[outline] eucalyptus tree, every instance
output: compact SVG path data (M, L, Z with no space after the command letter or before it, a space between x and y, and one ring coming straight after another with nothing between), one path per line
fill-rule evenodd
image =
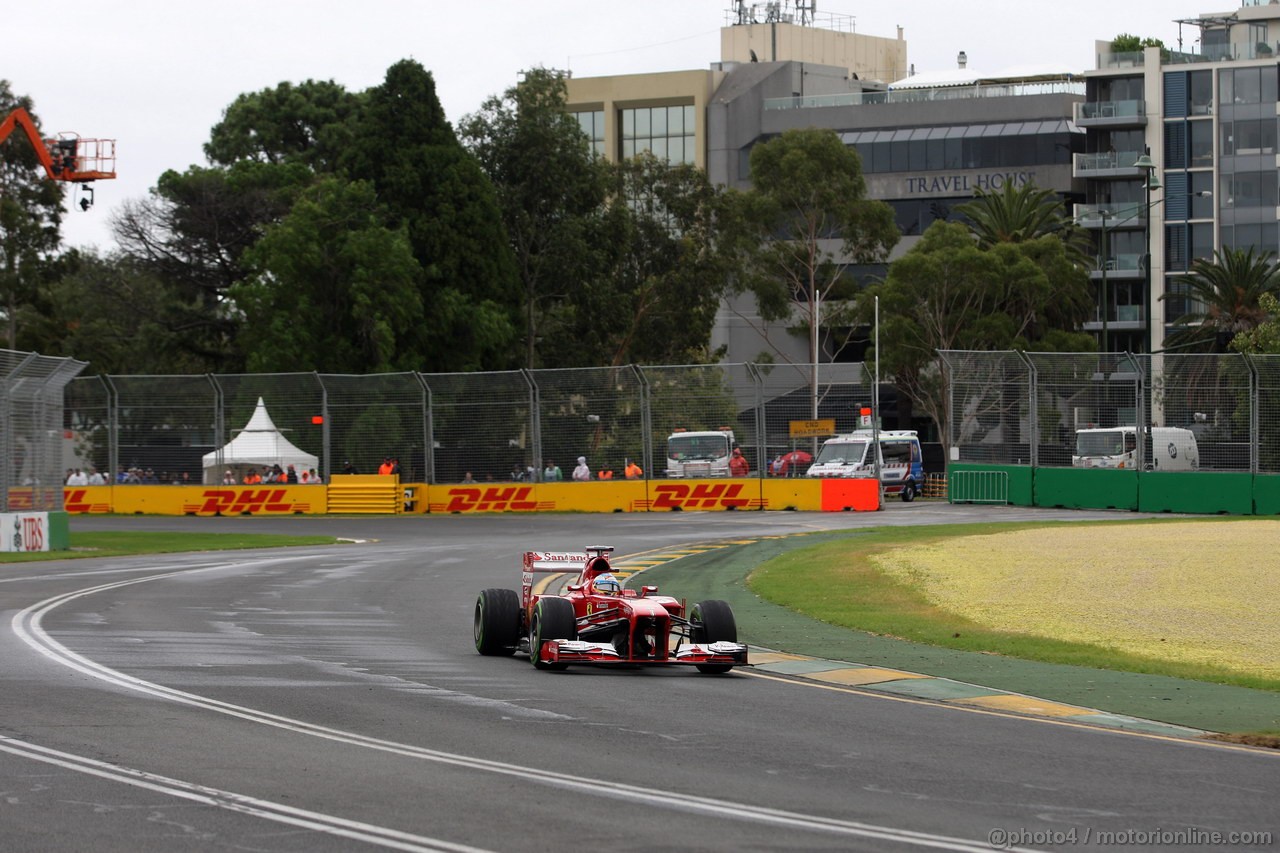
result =
M768 323L786 319L809 332L809 363L813 365L813 406L816 418L817 396L818 330L822 321L822 305L836 296L852 296L852 266L882 262L900 237L891 209L882 202L868 198L859 156L831 130L811 128L791 130L753 148L750 155L752 188L731 197L737 218L744 271L737 284L754 295L761 318Z
M19 319L25 307L33 304L41 287L49 277L51 263L59 245L62 213L63 188L61 183L47 180L29 140L22 133L13 133L0 148L0 311L4 318L4 340L8 349L15 349L19 342ZM8 80L0 80L0 120L19 107L24 108L35 117L32 99L15 95Z

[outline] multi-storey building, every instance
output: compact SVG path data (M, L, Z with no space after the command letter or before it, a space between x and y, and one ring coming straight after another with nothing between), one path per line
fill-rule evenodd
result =
M1094 277L1098 284L1099 312L1086 328L1096 331L1112 351L1160 351L1179 317L1194 309L1177 282L1196 259L1211 259L1218 248L1248 248L1276 251L1280 198L1277 185L1277 96L1280 7L1275 1L1244 0L1237 10L1177 21L1197 37L1199 51L1152 47L1133 53L1113 53L1109 42L1098 42L1096 69L1086 72L1086 101L1078 106L1075 122L1085 130L1085 149L1074 158L1075 176L1084 179L1085 201L1075 209L1077 220L1094 231L1100 263Z
M1108 351L1160 351L1178 318L1194 309L1177 280L1198 258L1211 259L1218 248L1279 249L1280 191L1278 180L1280 5L1272 0L1242 0L1239 9L1177 21L1189 43L1118 54L1107 40L1096 43L1096 67L1084 72L982 74L970 69L962 52L951 71L909 76L903 31L888 39L860 34L839 17L817 21L803 3L794 15L778 4L765 4L762 20L738 3L737 19L722 31L722 58L705 70L569 80L570 102L601 154L615 160L642 150L704 167L714 183L748 187L751 147L792 127L830 127L860 153L870 196L891 204L904 237L895 254L905 252L932 220L947 217L977 189L1027 182L1052 190L1074 206L1074 219L1092 232L1098 264L1092 273L1098 309L1085 326ZM713 335L713 346L725 346L730 361L754 361L762 352L778 360L808 361L805 338L759 333L762 326L748 299L726 301ZM823 357L860 358L858 350Z
M971 199L976 188L997 189L1009 180L1051 189L1070 202L1080 200L1081 181L1072 172L1072 154L1084 150L1084 136L1073 123L1075 105L1083 100L1084 86L1065 72L992 76L970 68L962 52L954 69L938 74L910 75L902 29L889 39L854 32L851 19L832 15L819 20L800 2L793 14L777 3L749 9L738 3L736 20L722 30L722 57L706 70L568 80L570 106L602 156L619 160L647 148L659 156L702 166L715 184L748 187L750 148L791 128L820 127L835 129L861 155L869 195L892 205L904 239L894 254L905 252L933 220L952 217L955 205ZM761 321L749 296L725 300L713 331L712 348L725 347L726 361L772 360L808 363L809 340ZM825 335L822 360L860 360L864 350L853 346L838 352ZM854 270L855 277L883 273L881 269Z

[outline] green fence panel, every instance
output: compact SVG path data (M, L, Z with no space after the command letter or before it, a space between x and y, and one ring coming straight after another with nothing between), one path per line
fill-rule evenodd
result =
M1273 515L1280 514L1280 476L1260 474L1253 477L1253 493L1254 513L1258 515Z
M49 546L51 551L65 551L70 550L69 515L66 511L49 511L48 520Z
M1145 512L1178 512L1208 514L1224 513L1242 515L1252 514L1254 510L1254 478L1252 474L1233 472L1201 472L1180 473L1144 472L1140 476L1138 509Z
M1003 473L1007 479L1007 489L1006 500L1009 505L1032 506L1033 490L1032 468L1028 466L976 464L970 463L953 463L948 466L948 493L950 502L955 503L980 502L992 502L979 493L970 494L966 491L972 483L982 481L966 474L981 474L985 472L994 472Z
M1103 469L1039 468L1035 470L1034 484L1035 506L1048 507L1136 510L1139 506L1138 472L1130 470Z

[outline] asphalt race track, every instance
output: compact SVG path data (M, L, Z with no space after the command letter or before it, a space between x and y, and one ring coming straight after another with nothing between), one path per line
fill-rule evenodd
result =
M344 546L0 565L0 849L20 851L430 851L893 850L1088 849L1197 847L1219 833L1280 832L1280 753L1135 734L883 697L737 671L724 677L674 670L537 672L524 658L481 658L471 645L472 606L481 587L518 585L522 550L578 550L586 544L612 544L620 556L717 539L869 525L1116 515L897 503L878 514L721 513L274 519L74 518L74 529L317 531L366 541Z

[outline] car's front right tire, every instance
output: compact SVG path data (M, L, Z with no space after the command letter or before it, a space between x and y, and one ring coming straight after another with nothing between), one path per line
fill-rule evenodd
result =
M509 656L516 651L520 633L520 598L515 591L503 588L492 588L481 591L476 603L473 621L473 633L476 650L482 655L495 656Z
M706 600L693 605L690 611L689 620L691 624L690 640L695 643L706 644L724 641L737 642L736 620L729 603L719 600ZM701 673L714 674L729 672L733 667L727 664L697 664L696 667Z

